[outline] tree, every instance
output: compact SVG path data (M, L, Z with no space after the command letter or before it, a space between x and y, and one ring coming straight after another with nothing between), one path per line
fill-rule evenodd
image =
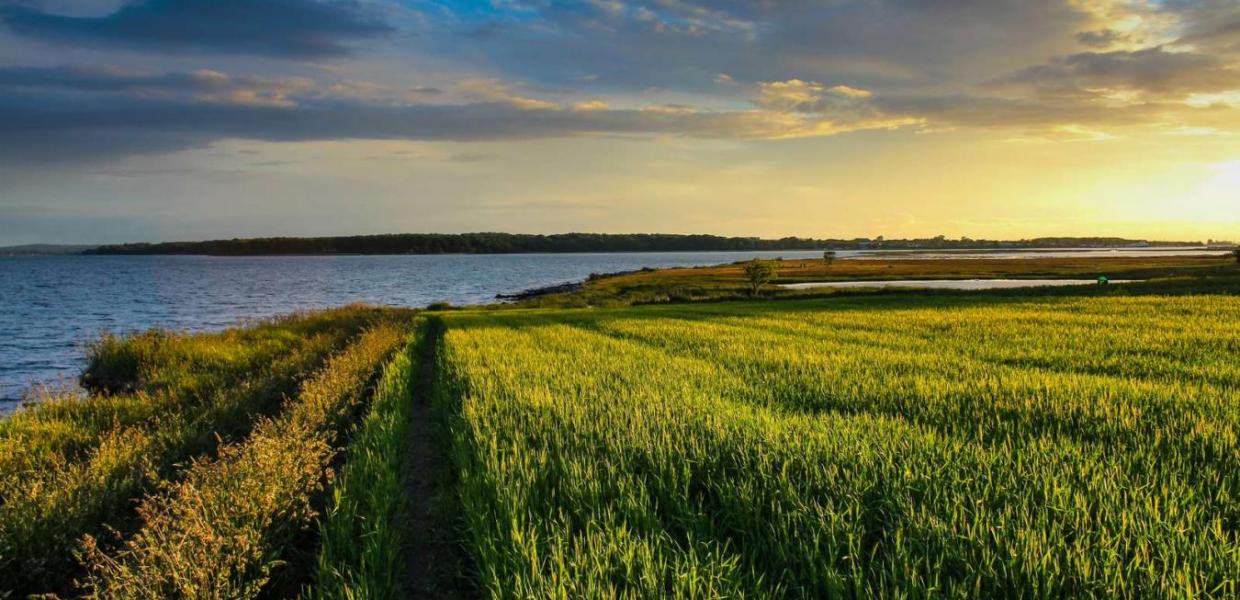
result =
M1232 253L1238 263L1240 263L1240 246L1237 246L1233 248Z
M754 259L745 264L744 271L749 283L751 295L756 297L764 285L777 278L777 273L775 265L770 261Z
M836 258L836 252L829 250L823 252L823 259L827 266L829 266L833 263Z

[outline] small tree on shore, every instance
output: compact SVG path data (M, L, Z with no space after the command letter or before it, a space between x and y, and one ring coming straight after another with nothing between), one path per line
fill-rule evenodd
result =
M777 272L774 264L770 261L754 259L745 264L744 272L749 283L751 296L757 296L764 285L777 278Z
M824 251L823 256L824 263L829 266L835 261L836 257L836 252L831 250L827 250L829 251Z

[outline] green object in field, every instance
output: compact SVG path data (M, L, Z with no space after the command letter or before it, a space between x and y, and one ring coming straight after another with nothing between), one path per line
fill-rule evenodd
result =
M1098 277L1098 284L1101 285L1108 285L1109 283L1109 279L1106 275L1102 275Z

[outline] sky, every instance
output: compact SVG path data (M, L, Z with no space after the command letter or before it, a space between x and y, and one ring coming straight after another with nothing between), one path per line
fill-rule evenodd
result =
M0 0L0 244L193 240L261 236L473 231L706 233L744 236L1017 238L1068 235L1195 240L1240 238L1240 0L480 0L471 2L398 0Z

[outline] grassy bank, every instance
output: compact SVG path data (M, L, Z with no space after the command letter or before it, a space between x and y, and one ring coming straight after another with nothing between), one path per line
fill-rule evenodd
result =
M253 434L242 443L225 447L217 459L194 462L182 481L164 493L145 499L140 510L144 524L117 553L102 552L88 538L86 546L92 572L87 585L93 598L253 598L272 587L290 586L305 576L282 568L295 561L296 538L314 522L317 495L323 491L338 444L368 397L367 388L374 375L405 336L404 326L386 325L371 328L346 350L333 358L317 376L307 382L278 418L258 421Z
M270 369L273 364L305 352L318 357L336 347L374 321L377 315L366 310L342 309L308 315L288 317L245 328L216 333L192 335L156 330L125 337L105 336L91 346L82 383L92 396L84 400L70 395L46 397L0 422L0 473L7 475L34 471L56 461L75 462L96 446L103 435L117 428L150 423L163 415L185 411L209 402L223 390Z
M325 359L362 331L379 323L407 318L408 312L358 307L296 316L217 334L185 335L157 331L121 339L105 339L92 355L87 373L106 373L113 394L100 389L88 398L57 398L22 410L0 423L0 594L70 593L83 571L75 557L84 535L102 536L106 543L113 538L108 531L128 532L138 524L132 503L183 475L182 463L191 458L212 455L219 444L245 438L259 417L276 412L285 396L295 392L303 379L318 369Z

